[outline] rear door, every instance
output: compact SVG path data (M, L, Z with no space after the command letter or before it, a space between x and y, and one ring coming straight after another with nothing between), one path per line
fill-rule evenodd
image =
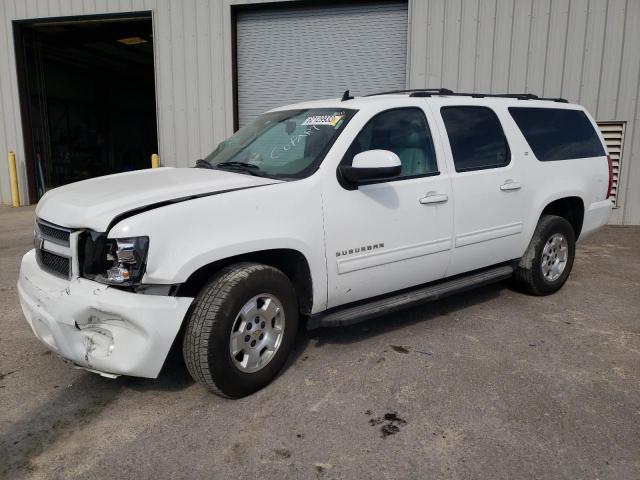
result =
M436 115L439 120L441 134L447 139L446 148L452 183L454 202L454 247L450 266L446 275L453 275L516 258L522 255L521 250L524 220L523 203L525 186L524 168L516 153L511 150L500 119L496 111L487 105L438 105Z

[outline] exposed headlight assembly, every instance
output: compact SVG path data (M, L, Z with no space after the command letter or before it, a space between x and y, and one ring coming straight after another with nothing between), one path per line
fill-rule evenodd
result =
M145 270L149 240L149 237L140 237L126 238L111 240L111 251L107 256L107 260L113 262L113 266L107 270L107 282L111 284L122 285L129 285L139 283Z
M139 284L145 272L149 243L148 236L113 239L109 239L103 234L95 232L85 232L79 243L81 276L106 284L122 286L131 286Z

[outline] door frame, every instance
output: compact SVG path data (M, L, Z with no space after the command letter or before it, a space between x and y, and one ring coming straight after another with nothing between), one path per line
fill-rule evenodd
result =
M137 11L118 13L81 15L20 19L12 21L18 90L18 96L22 134L28 190L28 199L25 204L35 204L38 198L37 185L34 157L32 121L28 97L29 93L25 49L25 29L34 24L47 25L77 23L85 21L97 21L140 18L149 19L152 23L152 32L155 28L154 16L152 10ZM156 136L160 145L159 136L158 82L156 73L157 69L157 52L155 44L153 49L154 63L154 77L156 120Z

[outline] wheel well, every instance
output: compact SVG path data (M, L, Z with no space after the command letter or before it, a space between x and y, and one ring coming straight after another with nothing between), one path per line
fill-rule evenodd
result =
M584 204L581 198L577 197L565 197L552 202L545 207L541 215L550 214L559 216L565 218L573 227L576 239L579 237L584 219Z
M312 282L309 265L304 255L293 249L274 249L248 253L223 259L204 266L192 273L185 283L179 286L177 296L196 296L205 283L218 271L222 268L235 263L249 261L269 265L282 271L291 281L296 291L299 306L301 314L310 314L313 302Z

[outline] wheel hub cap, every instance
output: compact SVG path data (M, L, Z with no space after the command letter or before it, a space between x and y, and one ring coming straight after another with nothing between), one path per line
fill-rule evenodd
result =
M245 304L237 315L230 334L230 354L236 368L245 373L252 373L263 369L275 355L282 341L285 323L284 311L281 302L274 296L270 294L262 294L254 297Z
M567 263L568 255L568 244L565 236L560 233L555 233L546 242L543 249L541 266L543 275L546 280L552 282L558 279L564 271Z

